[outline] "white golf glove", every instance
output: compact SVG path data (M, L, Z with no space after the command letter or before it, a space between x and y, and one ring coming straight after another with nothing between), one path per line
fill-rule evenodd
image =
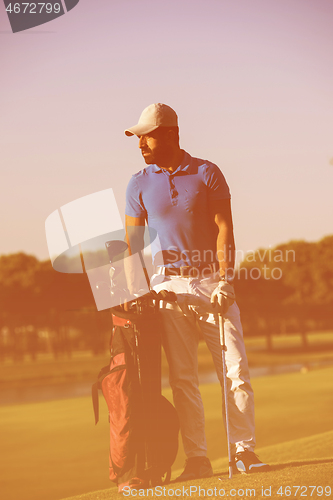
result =
M232 285L226 281L220 281L218 285L213 292L211 296L211 304L216 307L217 305L217 312L224 314L228 311L229 307L234 303L235 299L235 294L233 285Z

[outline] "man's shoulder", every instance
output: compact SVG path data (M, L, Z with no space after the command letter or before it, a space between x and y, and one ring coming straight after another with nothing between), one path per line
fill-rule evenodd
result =
M136 173L132 175L132 180L133 178L137 180L138 180L141 178L147 177L148 176L152 173L156 171L156 165L150 164L152 165L148 165L144 168Z
M201 169L199 170L203 173L211 172L220 171L222 170L214 163L208 160L191 156L187 153L190 159L189 163L192 168L197 169Z
M230 198L230 191L224 175L219 167L214 163L210 161L199 158L194 157L190 157L189 166L190 173L194 174L198 174L201 181L205 186L207 186L214 197L223 199L226 198Z
M127 186L127 195L134 196L135 193L138 194L143 190L146 189L147 182L149 182L150 176L154 171L153 167L157 167L154 165L147 165L146 167L136 173L133 174L130 179Z

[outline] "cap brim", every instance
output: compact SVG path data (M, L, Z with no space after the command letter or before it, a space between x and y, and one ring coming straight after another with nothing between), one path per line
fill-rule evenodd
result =
M131 136L135 135L139 136L147 134L158 128L158 125L146 124L138 124L124 131L126 136Z

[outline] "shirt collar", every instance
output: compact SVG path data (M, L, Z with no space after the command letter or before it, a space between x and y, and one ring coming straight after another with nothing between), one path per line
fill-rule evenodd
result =
M173 175L181 171L188 173L187 172L187 171L190 165L191 157L185 150L182 150L184 154L183 159L181 163L177 168L175 171L171 172L165 169L159 167L155 164L152 165L152 171L156 173L160 173L164 171L166 174Z

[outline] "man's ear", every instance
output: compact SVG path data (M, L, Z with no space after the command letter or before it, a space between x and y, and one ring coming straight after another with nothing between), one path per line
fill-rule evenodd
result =
M169 129L167 133L167 139L169 144L177 144L177 139L175 131L171 129Z

